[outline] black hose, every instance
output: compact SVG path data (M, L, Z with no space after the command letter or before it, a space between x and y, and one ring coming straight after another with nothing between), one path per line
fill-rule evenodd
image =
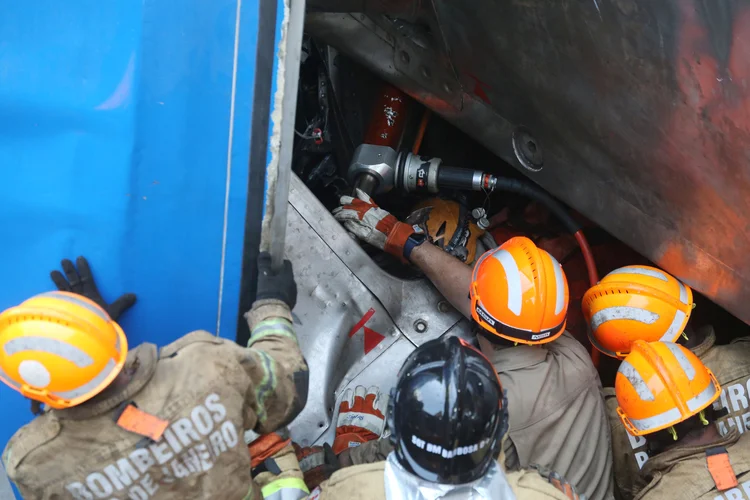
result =
M496 177L495 191L504 191L524 195L542 204L550 210L572 235L582 229L582 225L574 219L562 205L543 190L532 184L512 178Z

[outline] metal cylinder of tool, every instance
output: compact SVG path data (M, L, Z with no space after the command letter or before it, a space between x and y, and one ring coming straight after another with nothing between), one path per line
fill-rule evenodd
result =
M355 190L358 189L369 195L375 194L380 184L377 177L368 173L361 173L356 180L355 185Z

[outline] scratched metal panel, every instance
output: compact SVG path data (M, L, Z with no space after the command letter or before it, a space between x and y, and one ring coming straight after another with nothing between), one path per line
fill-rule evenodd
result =
M750 261L746 255L750 244L750 88L750 2L733 0L633 0L460 2L436 0L431 5L405 1L427 7L420 22L430 25L433 37L416 44L429 58L411 49L416 39L378 17L341 14L314 14L308 21L309 31L336 46L437 111L534 180L646 256L683 279L746 322L750 322ZM544 156L543 168L538 173L525 169L517 159L510 138L520 124L529 128ZM460 105L429 90L444 83L447 90L455 83L424 62L437 60L454 70L462 91ZM363 2L382 11L388 2Z
M87 0L78 2L3 2L0 23L0 167L4 176L0 189L0 226L3 232L2 257L4 285L0 291L0 308L11 306L34 294L53 288L47 274L64 257L88 256L104 297L111 299L128 290L138 294L138 304L121 319L132 346L147 340L162 345L192 330L204 329L235 338L247 188L247 171L259 1L222 0L176 4L163 0L144 2ZM3 385L0 390L0 448L30 415L28 402Z

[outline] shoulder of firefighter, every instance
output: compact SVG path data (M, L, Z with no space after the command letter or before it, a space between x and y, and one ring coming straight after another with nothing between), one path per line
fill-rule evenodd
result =
M518 500L546 499L567 500L583 500L587 497L579 494L574 486L556 472L552 471L547 468L536 465L533 465L528 468L505 474L511 488L516 495Z
M247 315L252 335L246 348L203 331L192 332L160 350L151 344L143 344L129 353L125 369L134 372L126 387L112 395L107 391L78 407L49 411L18 431L7 446L2 458L8 474L26 498L98 498L193 498L209 496L220 498L241 498L258 490L250 475L250 455L243 439L243 431L249 428L263 435L285 425L299 413L306 401L308 370L296 340L289 307L281 300L260 300Z
M722 500L737 500L750 498L750 434L741 434L733 428L728 434L717 441L703 445L679 445L651 458L643 469L641 474L644 484L635 498L649 500L695 500L699 499Z
M520 346L504 349L479 336L479 344L483 352L497 369L510 404L510 427L507 440L504 444L504 465L508 471L527 467L535 463L546 464L576 485L581 493L594 500L609 498L612 494L612 456L609 427L598 374L585 348L566 331L556 340L542 346ZM559 436L568 436L563 441Z
M724 436L735 430L743 433L750 429L750 342L750 338L739 338L726 345L715 345L715 335L711 327L706 327L702 333L705 341L691 349L714 374L722 388L720 399L714 403L714 409L719 411L716 421L717 430ZM639 436L633 436L627 432L617 413L617 402L614 388L603 389L612 436L615 485L621 498L632 498L637 492L636 484L641 470L649 460L646 438Z
M329 480L323 482L312 492L308 498L313 499L347 499L351 498L380 500L385 498L385 461L354 466L342 469L334 473ZM575 488L558 474L541 467L534 467L507 474L508 482L516 496L518 500L542 500L546 499L563 500L585 500L584 496L578 494Z

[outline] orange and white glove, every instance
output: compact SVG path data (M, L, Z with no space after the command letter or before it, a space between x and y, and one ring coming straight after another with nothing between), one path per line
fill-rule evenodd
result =
M385 415L387 410L388 400L388 395L381 395L379 388L375 386L366 389L364 386L357 386L352 392L351 388L346 390L340 406L337 422L336 435L333 445L333 450L336 455L349 448L358 446L363 443L377 439L381 436L385 427Z
M343 224L346 229L360 239L406 262L404 255L404 246L409 237L416 232L414 227L408 224L400 222L391 214L374 203L368 195L359 189L356 190L357 197L343 196L339 199L341 206L334 209L332 213L336 219Z

